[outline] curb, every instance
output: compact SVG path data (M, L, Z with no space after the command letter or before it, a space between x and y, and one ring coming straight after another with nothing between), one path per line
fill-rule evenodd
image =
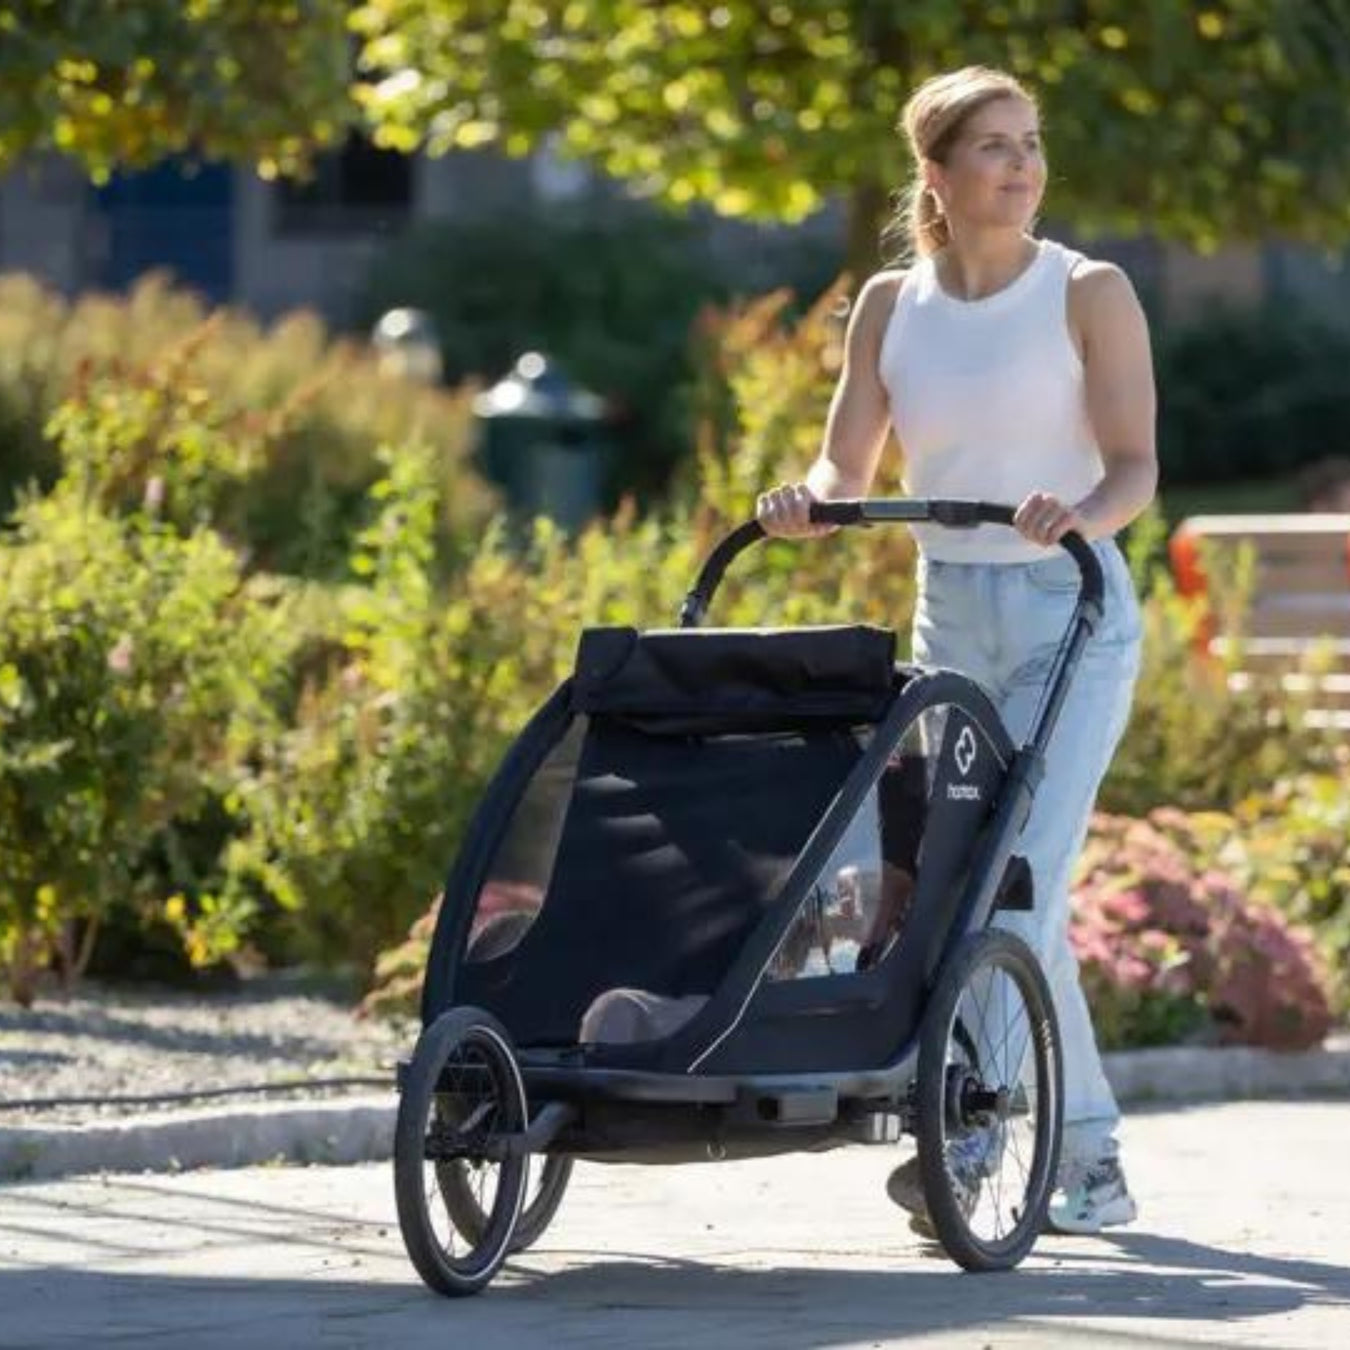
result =
M1103 1054L1103 1067L1120 1104L1174 1103L1326 1095L1350 1095L1350 1033L1331 1036L1321 1048L1296 1053L1250 1047L1168 1047Z
M35 1180L100 1172L174 1172L196 1168L234 1168L278 1162L342 1165L391 1157L396 1103L388 1094L380 1096L281 1104L261 1104L187 1112L165 1112L79 1126L35 1127L0 1127L0 1181Z
M391 1157L396 1101L386 1094L317 1102L249 1105L188 1112L167 1112L81 1126L0 1126L0 1181L42 1180L101 1172L173 1172L196 1168L231 1168L278 1162L333 1165L385 1160ZM1350 1094L1350 1033L1332 1037L1322 1049L1291 1053L1243 1047L1208 1048L1176 1047L1103 1054L1105 1073L1122 1106Z

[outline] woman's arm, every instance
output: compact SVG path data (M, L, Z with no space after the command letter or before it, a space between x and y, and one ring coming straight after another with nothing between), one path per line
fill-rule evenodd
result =
M760 496L756 515L768 533L780 535L808 535L825 533L834 527L813 525L808 520L812 500L867 496L875 476L889 423L889 400L878 371L881 343L903 273L892 271L875 274L861 290L848 324L843 365L828 411L820 452L803 482L781 486Z
M1111 534L1133 521L1154 499L1158 478L1155 425L1157 405L1147 320L1130 281L1121 270L1110 264L1094 263L1071 281L1070 306L1080 312L1088 416L1104 461L1105 477L1076 507L1091 537Z
M1041 544L1055 544L1067 530L1075 529L1090 539L1111 535L1136 518L1155 497L1158 475L1155 432L1156 396L1147 321L1130 281L1118 267L1094 261L1074 272L1069 284L1068 319L1082 356L1088 417L1102 456L1105 473L1099 484L1078 503L1063 503L1049 493L1033 493L1019 507L1015 522L1025 536Z

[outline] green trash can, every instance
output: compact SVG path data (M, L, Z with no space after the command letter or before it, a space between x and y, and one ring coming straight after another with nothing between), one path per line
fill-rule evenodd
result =
M551 359L538 352L526 352L504 379L478 396L473 406L477 424L477 458L486 476L502 490L512 513L528 520L543 514L568 531L579 529L600 510L607 448L605 429L607 406L601 397L573 383Z

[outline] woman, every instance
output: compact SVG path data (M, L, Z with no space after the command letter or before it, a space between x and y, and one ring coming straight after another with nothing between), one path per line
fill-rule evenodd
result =
M875 274L862 289L849 324L844 365L828 414L820 455L804 480L761 495L757 516L769 534L804 537L829 531L807 519L812 500L868 495L889 427L903 451L906 489L913 496L975 498L1015 504L1015 531L996 525L963 532L916 525L919 558L913 649L915 661L963 670L991 692L1014 738L1025 736L1076 599L1079 574L1071 557L1053 546L1070 529L1093 541L1107 578L1105 621L1089 643L1048 751L1046 774L1020 845L1032 866L1037 893L1034 912L999 914L998 924L1021 932L1038 952L1051 986L1062 1033L1066 1099L1063 1154L1049 1222L1059 1231L1094 1232L1137 1216L1116 1151L1118 1108L1104 1075L1068 934L1070 880L1097 790L1126 722L1139 659L1140 615L1126 565L1112 537L1148 505L1156 489L1155 396L1147 325L1133 289L1122 272L1031 233L1047 179L1036 102L1014 77L974 66L929 80L914 93L901 120L916 164L901 221L908 226L914 263ZM892 1172L887 1189L920 1231L930 1231L915 1159ZM966 1158L964 1182L977 1188L984 1159Z

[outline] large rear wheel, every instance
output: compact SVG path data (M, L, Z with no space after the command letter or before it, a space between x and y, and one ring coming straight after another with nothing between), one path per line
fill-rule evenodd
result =
M927 1209L943 1247L962 1267L974 1271L1005 1270L1021 1262L1042 1229L1057 1167L1062 1125L1062 1070L1058 1032L1050 991L1036 957L1026 943L1011 933L990 929L965 937L938 981L922 1026L918 1074L918 1153Z

